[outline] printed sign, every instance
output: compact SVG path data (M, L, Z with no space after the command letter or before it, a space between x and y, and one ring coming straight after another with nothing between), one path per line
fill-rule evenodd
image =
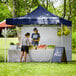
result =
M53 55L52 62L67 62L66 54L65 49L64 47L55 47Z

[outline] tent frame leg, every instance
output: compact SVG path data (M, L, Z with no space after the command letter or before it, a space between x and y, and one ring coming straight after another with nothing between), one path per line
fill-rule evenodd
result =
M5 27L5 57L4 62L6 62L6 51L7 49L6 50L7 46L7 34L6 36L7 32L7 27Z
M61 22L61 47L63 47L63 24Z

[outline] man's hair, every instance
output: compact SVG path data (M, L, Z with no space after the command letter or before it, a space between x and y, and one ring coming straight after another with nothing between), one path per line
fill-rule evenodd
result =
M25 35L26 36L30 36L30 33L27 32Z

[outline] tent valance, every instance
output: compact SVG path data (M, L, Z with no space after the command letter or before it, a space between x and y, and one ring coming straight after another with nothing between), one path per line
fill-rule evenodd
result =
M72 24L72 22L59 17L51 13L41 6L40 6L32 12L24 16L16 18L10 18L6 19L6 23L12 25L17 25L15 26L21 25L25 25L38 24L39 25L43 24L46 25L44 24L49 25L54 25L52 24L56 25L54 24L58 25L63 24L69 26L73 25Z

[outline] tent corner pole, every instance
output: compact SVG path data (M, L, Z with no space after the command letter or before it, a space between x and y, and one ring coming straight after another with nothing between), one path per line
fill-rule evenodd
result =
M61 47L63 47L63 24L61 22Z
M5 57L4 62L6 62L6 51L7 39L6 32L7 34L7 27L5 27Z

